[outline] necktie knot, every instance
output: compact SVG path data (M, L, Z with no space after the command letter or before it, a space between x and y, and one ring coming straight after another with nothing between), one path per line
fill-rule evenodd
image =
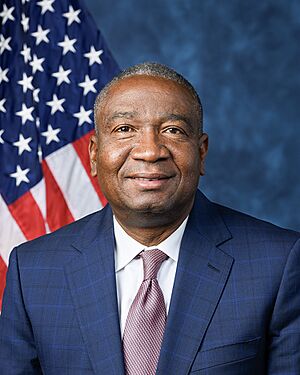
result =
M143 261L144 275L144 280L151 279L155 279L163 261L167 259L168 257L165 253L158 249L154 249L152 250L148 250L144 251L139 254Z

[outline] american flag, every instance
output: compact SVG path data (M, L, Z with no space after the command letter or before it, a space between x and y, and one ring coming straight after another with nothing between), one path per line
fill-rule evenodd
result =
M18 244L49 232L101 208L106 202L95 179L90 176L87 147L89 138L93 130L92 110L96 94L119 70L91 16L80 0L4 0L0 6L0 191L0 293L1 298L5 283L5 275L11 249Z

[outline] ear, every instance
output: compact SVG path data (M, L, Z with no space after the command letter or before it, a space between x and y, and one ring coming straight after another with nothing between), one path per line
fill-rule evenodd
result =
M200 163L200 175L203 176L204 176L205 172L205 160L208 150L208 135L205 133L204 133L199 136L199 145Z
M89 152L90 160L91 174L93 177L97 176L97 156L98 146L97 137L96 135L92 135L89 142Z

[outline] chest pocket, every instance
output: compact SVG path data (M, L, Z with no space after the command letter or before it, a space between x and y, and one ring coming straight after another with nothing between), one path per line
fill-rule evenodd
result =
M249 360L257 355L261 338L259 337L254 339L236 343L226 345L219 347L214 348L204 351L199 351L194 361L193 365L191 369L191 373L201 370L210 368L212 367L225 365L236 362Z

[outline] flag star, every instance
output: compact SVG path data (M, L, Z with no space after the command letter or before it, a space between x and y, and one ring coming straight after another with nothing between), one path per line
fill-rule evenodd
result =
M96 84L97 80L98 79L90 80L90 77L87 75L85 75L85 81L82 82L78 84L78 85L84 89L83 95L87 95L90 91L96 93L97 91L94 86Z
M61 98L63 99L58 99L57 95L55 94L53 94L52 101L50 101L46 102L47 105L51 107L51 114L55 114L58 111L64 112L64 109L62 105L65 101L67 99Z
M6 100L4 97L1 101L0 99L0 112L6 113L6 108L5 110L4 104L6 101Z
M59 46L63 48L63 55L67 54L69 51L74 53L76 50L73 45L78 40L74 39L70 40L68 36L66 34L64 40L64 41L58 43L58 47Z
M9 69L8 68L3 70L2 69L0 66L0 84L2 81L9 82L9 80L7 76L7 74L9 71Z
M5 39L3 35L1 33L0 38L0 55L6 50L11 51L12 49L9 44L11 40L11 37L9 37Z
M28 119L29 122L30 121L34 121L34 119L32 115L32 111L34 110L34 107L27 107L26 104L22 103L22 109L18 112L16 112L16 115L21 117L22 119L22 125L24 125Z
M0 131L0 144L4 144L4 140L3 140L2 136L4 132L4 131L2 128Z
M5 24L7 20L11 20L14 21L15 19L13 15L12 14L15 8L14 7L8 8L6 4L5 5L4 3L2 12L0 13L0 17L2 17L3 18L2 23L3 26Z
M31 1L29 0L22 0L22 4L26 4L24 3Z
M99 64L102 64L100 57L103 53L103 51L102 49L97 51L98 50L95 50L94 46L91 46L90 51L90 52L84 54L85 57L89 59L89 66L93 65L95 62Z
M92 121L89 116L92 112L92 110L85 110L85 109L81 104L80 109L81 110L73 115L73 116L77 118L78 118L78 126L81 126L84 122L91 123L92 123Z
M32 67L33 74L37 73L35 72L38 71L43 72L44 70L42 66L43 62L44 62L45 58L38 58L34 53L32 61L29 63Z
M42 25L38 25L37 31L30 34L36 38L36 45L38 45L43 41L47 43L49 43L49 39L48 39L47 35L50 31L50 29L47 29L43 30L41 26Z
M25 151L29 151L30 152L32 150L28 143L30 143L32 139L31 137L25 138L24 137L21 133L19 136L19 140L13 143L14 146L18 147L18 155L23 155L21 154Z
M81 22L78 16L81 11L80 9L76 10L70 5L69 7L69 11L65 13L62 15L68 19L68 21L67 25L69 26L74 22L80 23Z
M33 76L27 76L26 72L25 74L24 72L23 75L22 80L18 81L18 84L22 85L23 91L23 93L26 93L28 89L30 90L34 90L32 83Z
M31 50L29 46L28 48L26 43L24 43L23 48L23 49L20 53L23 57L24 58L24 62L26 63L31 60Z
M60 140L57 135L61 130L60 128L55 129L54 130L50 124L49 124L46 132L41 132L41 136L42 134L45 138L46 136L46 145L50 144L53 141L58 143Z
M68 76L71 72L71 69L65 70L64 69L62 66L59 66L59 70L51 75L56 78L57 78L57 86L59 86L64 82L69 83L67 84L71 83L70 78L69 80Z
M26 17L24 13L23 12L21 16L22 18L21 22L23 29L24 30L22 31L27 32L29 28L29 17Z
M16 179L16 186L18 186L23 182L29 183L30 182L27 176L27 174L30 170L31 169L27 168L23 170L21 168L19 165L17 165L16 172L10 174L10 177L12 177Z
M36 3L43 9L41 9L41 13L42 15L46 13L47 11L54 12L54 9L52 5L55 0L42 0Z
M40 89L38 88L34 90L33 91L33 100L38 103L39 101L39 95Z

